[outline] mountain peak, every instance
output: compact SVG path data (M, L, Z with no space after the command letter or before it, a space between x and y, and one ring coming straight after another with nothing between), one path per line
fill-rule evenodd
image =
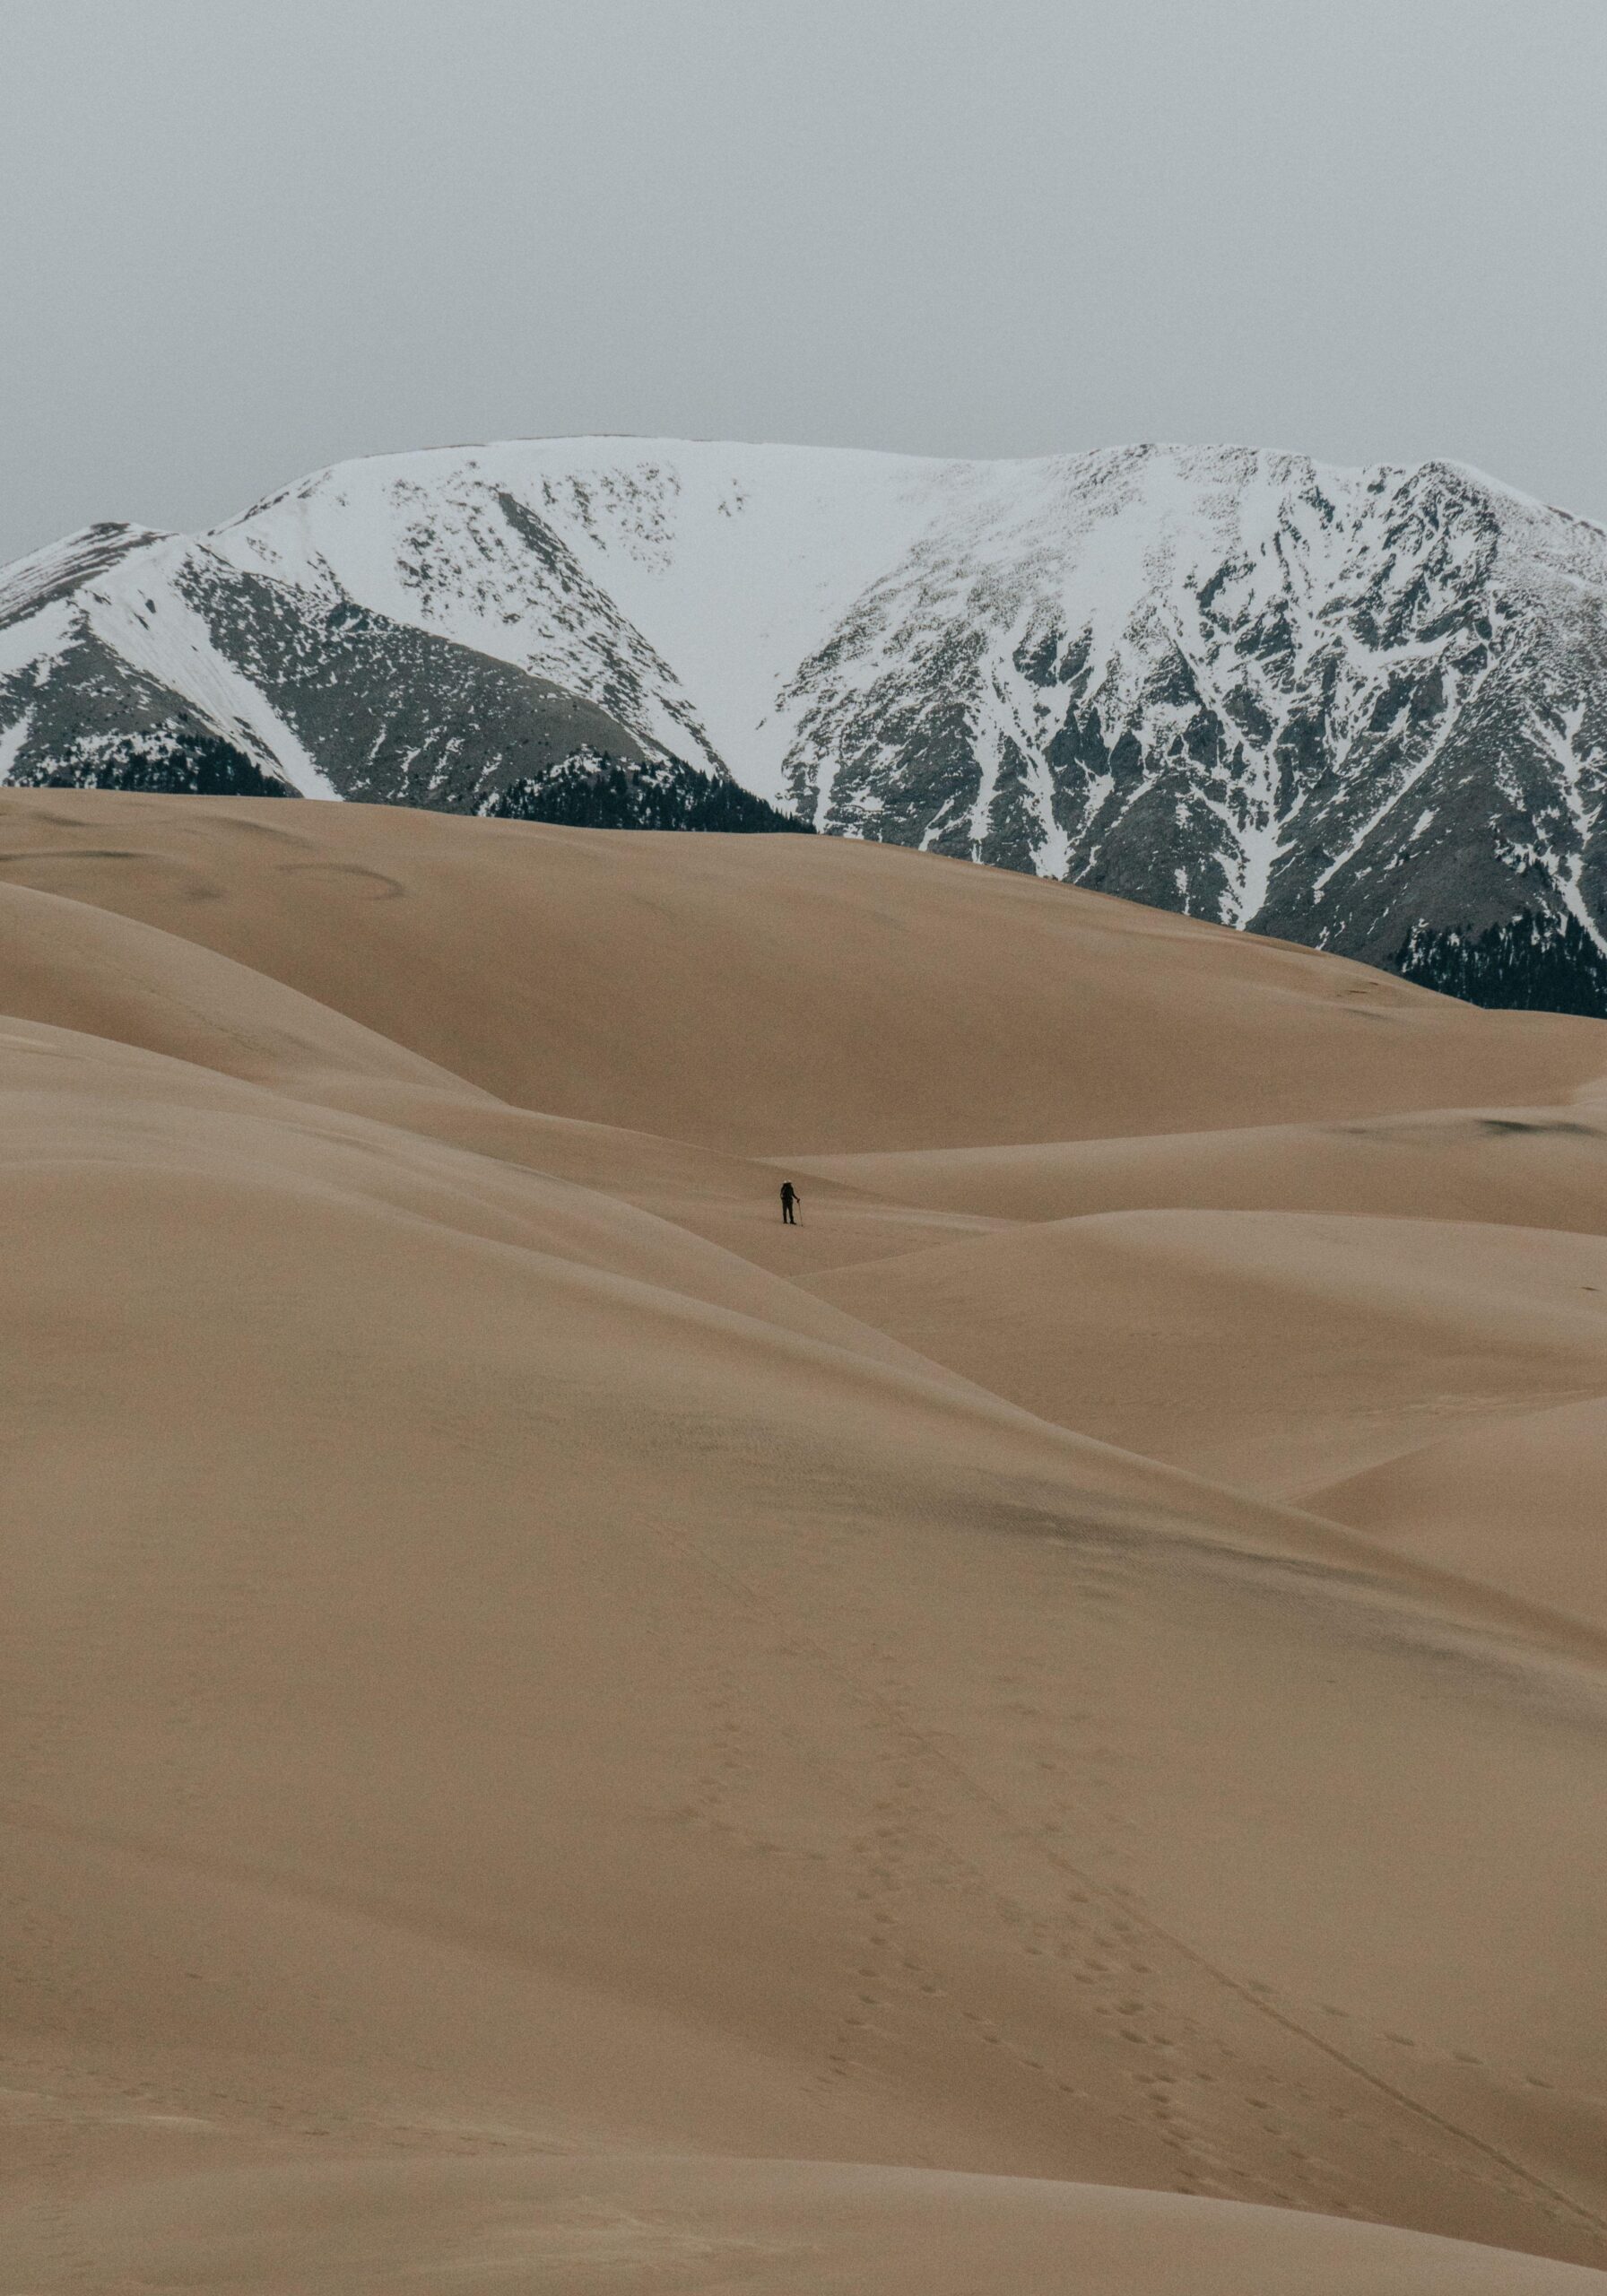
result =
M1278 449L1147 443L999 463L795 447L590 437L450 448L335 464L200 537L94 527L0 577L8 668L0 678L0 756L18 778L72 777L77 740L200 728L303 792L482 811L583 749L648 770L671 761L737 783L829 832L887 839L1052 876L1386 962L1417 963L1446 934L1461 947L1518 923L1607 952L1607 857L1600 827L1607 754L1607 534L1452 460L1349 469Z

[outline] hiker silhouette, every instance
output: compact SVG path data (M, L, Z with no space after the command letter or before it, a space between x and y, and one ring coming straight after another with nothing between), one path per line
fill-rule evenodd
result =
M789 1179L783 1183L780 1191L783 1221L786 1224L795 1224L795 1206L798 1199L798 1193Z

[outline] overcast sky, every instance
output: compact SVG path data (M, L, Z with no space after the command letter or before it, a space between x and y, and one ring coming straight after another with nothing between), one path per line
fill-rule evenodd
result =
M1607 4L1585 0L0 0L0 558L100 517L187 527L225 517L279 483L341 457L474 439L606 430L1009 457L1143 439L1249 441L1351 461L1459 457L1572 509L1606 519Z

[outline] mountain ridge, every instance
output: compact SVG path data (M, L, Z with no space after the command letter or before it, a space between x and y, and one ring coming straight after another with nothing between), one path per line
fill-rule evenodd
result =
M1503 934L1501 962L1484 970L1506 999L1585 949L1593 984L1607 956L1603 802L1607 784L1607 532L1452 461L1351 469L1262 448L1144 446L994 463L811 448L596 437L439 449L330 465L196 537L95 526L0 575L0 768L18 781L88 776L87 743L213 735L300 793L477 811L579 750L655 770L672 761L736 784L829 832L915 845L1072 882L1385 964L1468 977L1465 946Z

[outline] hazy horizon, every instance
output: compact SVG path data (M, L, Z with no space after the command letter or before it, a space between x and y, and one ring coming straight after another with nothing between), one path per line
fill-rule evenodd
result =
M1607 12L1564 0L1518 15L1490 0L1299 13L1257 0L1131 8L892 0L868 13L824 0L755 11L722 0L601 0L593 7L369 0L224 12L195 0L14 0L0 24L0 163L12 224L0 261L8 325L0 359L0 559L101 517L187 530L217 523L306 472L354 457L523 436L690 437L1006 459L1142 443L1246 444L1342 465L1455 460L1580 516L1607 518L1607 450L1593 387L1604 352L1600 232L1607 166L1594 112L1607 59Z

